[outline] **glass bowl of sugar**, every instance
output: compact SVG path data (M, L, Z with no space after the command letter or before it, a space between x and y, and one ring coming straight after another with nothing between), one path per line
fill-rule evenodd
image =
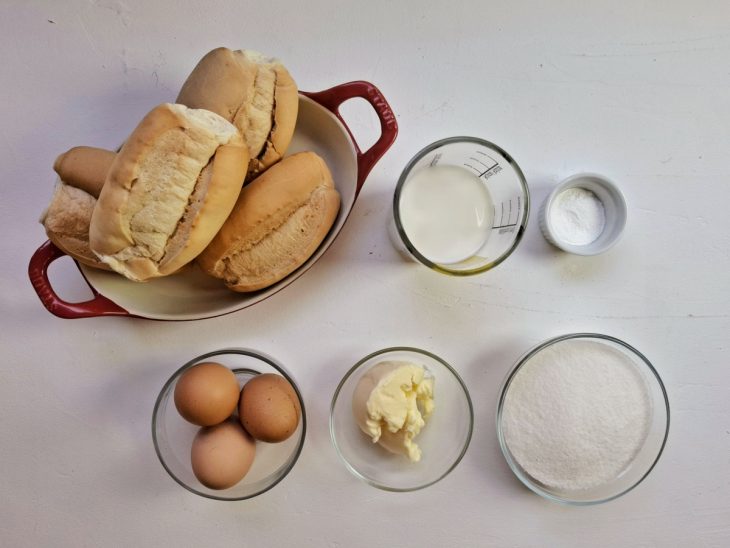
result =
M509 372L502 387L497 413L497 428L500 446L508 464L519 480L534 492L552 501L575 505L588 505L606 502L626 494L644 480L657 463L666 443L669 426L669 404L665 388L659 375L648 359L630 345L616 338L601 334L579 333L553 338L530 350Z

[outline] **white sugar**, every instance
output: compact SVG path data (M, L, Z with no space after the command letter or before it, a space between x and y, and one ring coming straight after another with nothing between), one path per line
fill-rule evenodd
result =
M652 412L647 385L629 357L605 343L570 339L553 344L538 353L515 374L505 398L502 417L504 438L510 453L527 474L543 486L564 491L579 491L608 483L624 471L643 444L647 436Z
M602 203L593 192L583 188L575 187L560 192L555 198L551 206L551 225L557 236L564 241L573 245L586 245L596 240L602 232L605 226L605 211Z

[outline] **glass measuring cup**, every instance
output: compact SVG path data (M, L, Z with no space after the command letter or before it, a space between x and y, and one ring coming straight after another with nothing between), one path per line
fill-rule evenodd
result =
M435 142L422 149L406 166L397 183L394 195L391 237L396 247L407 256L438 272L460 276L479 274L497 266L513 252L523 236L529 215L529 193L524 175L512 157L497 145L476 137L452 137Z

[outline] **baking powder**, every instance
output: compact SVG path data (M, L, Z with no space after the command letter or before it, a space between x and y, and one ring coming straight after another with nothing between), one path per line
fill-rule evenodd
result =
M567 243L574 245L586 245L596 240L602 232L605 226L605 213L603 204L594 193L586 189L578 187L573 187L560 192L555 198L551 206L551 226L558 237Z
M502 414L503 435L509 451L525 472L537 482L547 487L564 491L578 491L606 484L623 472L632 461L647 437L652 411L647 384L629 357L610 345L594 341L568 339L551 345L534 355L514 376L506 394Z

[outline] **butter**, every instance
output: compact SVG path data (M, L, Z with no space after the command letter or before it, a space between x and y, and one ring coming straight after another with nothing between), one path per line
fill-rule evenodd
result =
M404 361L385 361L377 364L367 371L358 382L353 395L352 408L357 424L372 440L391 452L407 456L411 462L418 462L421 458L421 450L414 441L434 409L433 394L434 378L426 373L425 367Z

